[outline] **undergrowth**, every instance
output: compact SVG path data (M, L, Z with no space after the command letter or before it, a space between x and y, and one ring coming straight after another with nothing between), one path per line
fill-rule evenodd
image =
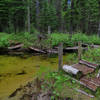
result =
M64 43L64 47L69 46L71 47L77 45L80 40L82 43L89 44L100 44L100 38L95 35L89 36L85 35L87 34L80 33L76 33L71 36L69 34L57 33L52 33L51 35L47 35L46 38L47 39L42 39L40 42L38 39L38 35L36 34L30 34L26 32L25 33L21 33L13 34L14 33L10 34L4 33L0 33L0 47L8 47L11 43L12 42L16 42L23 43L24 45L24 47L34 46L39 47L48 48L49 46L51 47L58 46L59 43L62 42Z

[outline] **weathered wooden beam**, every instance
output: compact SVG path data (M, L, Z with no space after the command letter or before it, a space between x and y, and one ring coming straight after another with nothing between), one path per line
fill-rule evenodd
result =
M35 52L42 53L44 53L45 55L46 52L40 49L32 47L29 47L29 49Z
M82 43L80 42L78 42L78 61L82 60L81 59L82 51Z
M87 65L87 66L92 68L96 68L100 65L97 64L94 64L89 62L85 60L80 60L79 63L82 64Z
M19 45L15 45L7 48L9 49L7 50L12 50L21 48L22 46L23 48L23 44L17 44Z
M61 70L63 65L63 43L61 43L59 44L58 53L58 59L59 57L58 62L59 60L58 65L58 69Z
M85 91L78 89L75 88L76 91L85 95L89 96L90 98L94 98L94 96L85 92Z

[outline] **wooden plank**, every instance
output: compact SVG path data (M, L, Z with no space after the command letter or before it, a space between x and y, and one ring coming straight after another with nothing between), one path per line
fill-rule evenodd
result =
M93 91L96 91L97 87L96 84L95 84L86 78L84 77L79 80L83 83L85 84L82 84Z
M77 69L83 73L83 75L86 75L95 71L94 70L93 68L89 68L88 66L80 64L75 64L71 66Z
M89 62L85 60L80 60L79 63L82 64L86 65L93 68L97 68L99 65L98 64L94 64Z
M90 97L90 98L94 98L94 96L85 92L85 91L78 89L74 89L78 92L81 93Z
M19 45L15 45L7 48L10 50L13 50L18 49L24 46L22 45L24 44L17 44Z
M42 53L46 53L46 52L40 49L32 47L30 47L28 48L34 52Z

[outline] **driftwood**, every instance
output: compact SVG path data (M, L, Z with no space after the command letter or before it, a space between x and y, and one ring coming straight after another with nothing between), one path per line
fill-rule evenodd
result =
M44 53L45 55L46 52L40 49L32 47L29 47L30 50L34 52L40 53Z
M19 49L23 47L23 44L16 44L18 45L13 45L15 46L8 47L8 50L14 50Z
M77 69L71 66L65 65L64 64L63 69L64 71L70 74L72 74L77 75L80 71Z
M93 68L97 68L98 66L98 64L94 64L84 60L80 60L79 63L82 64L86 65Z

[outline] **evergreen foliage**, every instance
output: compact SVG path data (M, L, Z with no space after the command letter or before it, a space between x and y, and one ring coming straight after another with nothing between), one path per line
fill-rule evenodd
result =
M43 33L47 33L48 27L49 25L51 28L51 30L52 32L61 30L59 28L61 27L61 29L64 32L70 32L81 31L81 32L90 34L93 33L97 33L98 30L100 13L99 2L98 0L71 0L71 2L68 1L70 0L62 0L58 2L62 4L57 4L57 0L19 0L0 0L0 32L5 32L9 33L13 32L15 33L27 31L28 24L28 20L27 16L28 12L27 7L29 3L30 9L30 16L31 30L32 30L34 26L39 31ZM38 12L38 18L37 15L37 10ZM38 4L36 3L37 1L38 3ZM60 18L61 20L58 19ZM38 29L37 26L39 27ZM36 24L38 23L38 25Z

